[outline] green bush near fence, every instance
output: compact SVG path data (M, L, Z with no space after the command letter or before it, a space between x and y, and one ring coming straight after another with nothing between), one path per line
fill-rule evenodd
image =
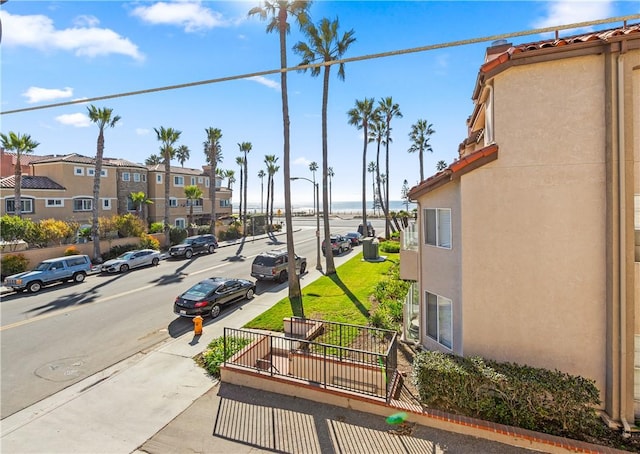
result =
M2 279L7 276L27 271L29 264L29 260L22 254L16 253L18 254L3 254L0 262Z
M219 337L212 340L208 345L206 350L196 358L196 362L206 369L208 373L215 377L220 377L220 367L225 361L250 343L253 339L249 338L235 337L230 336L226 338L227 342L226 349L225 351L224 337Z
M379 249L381 252L390 253L399 253L400 249L400 243L397 241L389 240L391 241L384 241L379 244Z
M478 357L464 357L432 351L417 353L413 365L413 377L422 401L426 406L493 422L576 439L584 439L585 434L594 434L604 429L595 409L600 403L599 393L594 381L560 372L510 363L502 363Z

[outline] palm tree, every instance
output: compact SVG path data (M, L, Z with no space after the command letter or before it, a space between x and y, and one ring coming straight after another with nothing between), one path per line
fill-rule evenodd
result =
M22 217L21 208L21 192L22 168L21 159L22 155L29 154L39 145L39 143L31 139L30 135L25 134L23 135L10 131L8 136L4 134L0 133L0 138L3 146L6 150L15 152L16 158L14 169L14 212L16 217Z
M375 201L376 197L375 192L375 177L377 169L376 163L374 161L370 161L367 167L367 171L372 174L372 192L374 200L374 213L375 211ZM365 223L363 223L363 226L368 225Z
M293 234L290 182L290 124L288 104L287 71L287 55L286 36L290 29L287 19L289 15L295 18L301 28L308 22L307 12L311 2L303 0L270 0L264 2L263 6L252 8L248 14L257 16L264 20L270 19L266 29L267 33L277 31L279 35L279 41L281 73L282 114L283 118L284 194L287 246L288 254L288 280L289 298L293 316L304 317L300 285L295 266L295 256Z
M165 244L168 247L170 243L169 228L170 192L170 179L171 175L170 162L174 158L175 152L174 146L181 134L181 131L175 130L171 127L165 128L161 126L160 129L154 128L158 139L161 143L160 150L160 155L162 156L165 168L164 183L164 196L165 200L164 209L164 222Z
M314 202L313 200L314 208L314 214L316 214L316 212L319 212L319 207L316 207L316 199L315 195L316 183L316 177L315 179L316 172L318 168L318 164L314 161L309 164L309 169L312 173L312 177L314 188Z
M152 154L152 155L145 159L145 165L149 166L153 166L158 165L162 163L162 157L156 154Z
M264 207L263 203L264 199L264 183L263 179L266 174L265 172L262 168L258 173L258 177L260 178L261 182L261 213L264 213Z
M294 46L294 51L302 56L301 65L308 65L318 62L329 62L341 59L349 47L355 40L354 31L350 30L340 37L338 33L339 22L337 18L333 21L323 18L317 27L309 22L303 29L309 43L299 42ZM328 174L328 150L327 115L329 80L331 65L325 65L323 73L322 126L322 152L323 156L322 169L323 208L328 206L327 178ZM331 275L336 273L331 247L326 247L326 274ZM325 244L330 245L329 210L323 209L323 215ZM344 63L339 63L337 75L340 80L345 79ZM322 66L315 66L310 69L312 77L319 76Z
M275 180L274 176L280 168L281 166L275 165L275 161L269 167L268 171L271 176L271 180L270 195L271 199L270 204L270 224L273 225L274 209L274 204L275 184Z
M386 214L386 209L384 205L384 200L382 196L380 166L380 153L381 145L385 144L386 132L386 128L385 124L380 118L376 108L375 119L370 125L369 141L376 142L376 158L375 165L376 179L375 177L376 184L374 190L377 190L377 200L384 213ZM376 198L376 195L374 191L374 202Z
M408 151L410 153L418 152L419 156L420 176L420 181L424 181L423 160L423 153L426 151L433 153L433 150L429 142L430 136L436 132L433 129L433 125L422 119L419 119L416 123L411 126L411 131L409 134L412 144Z
M176 149L175 154L175 158L181 165L181 167L184 167L184 162L186 162L190 157L190 152L189 148L185 145L181 145Z
M369 140L369 136L368 129L371 122L374 109L374 98L365 98L362 100L356 100L354 108L350 109L347 113L349 119L348 123L355 126L358 130L363 129L363 143L364 141L362 159L362 225L367 227L366 192L367 153L367 147ZM375 193L373 195L375 199Z
M216 211L216 190L217 192L216 178L218 171L217 164L222 161L220 140L222 136L222 131L218 128L214 128L210 127L205 129L206 136L206 140L203 144L207 162L210 167L209 177L210 181L209 188L209 195L211 202L210 227L210 232L215 235Z
M244 200L243 223L243 233L246 237L247 228L246 230L247 218L247 200L248 178L248 159L247 154L252 150L252 144L249 142L238 143L239 150L243 153L244 173L244 194L243 198Z
M436 169L437 171L441 171L447 168L447 164L446 161L442 160L439 160L436 164Z
M237 157L236 158L236 163L240 168L240 179L239 210L238 212L239 216L239 220L242 221L243 194L243 190L244 180L243 176L244 168L244 158L241 156Z
M231 189L232 184L236 182L235 175L235 171L232 169L224 170L225 178L227 178L227 189Z
M193 209L194 201L199 200L203 197L203 191L196 185L188 185L190 186L185 186L184 191L189 207L189 229L193 224Z
M143 207L146 204L151 204L154 202L147 197L147 195L142 191L137 192L133 192L128 195L134 205L139 218L145 222L145 218Z
M265 155L264 162L267 168L268 181L267 184L267 204L266 211L267 215L271 213L269 225L273 225L273 193L272 193L274 185L273 182L274 176L276 172L280 167L275 165L278 159L275 155ZM268 210L271 206L271 211Z
M397 103L394 103L392 97L387 97L379 101L378 108L386 127L386 142L385 144L386 152L385 173L386 171L385 202L382 209L385 210L385 232L386 238L389 238L390 233L389 204L388 196L389 192L389 182L390 178L389 171L389 146L392 140L390 136L391 130L391 120L395 117L402 118L402 114Z
M92 105L87 107L90 120L94 123L98 125L99 131L97 141L97 145L95 162L93 192L92 217L92 230L93 250L94 260L101 261L100 253L99 230L98 217L100 188L104 147L104 131L105 127L114 127L121 117L117 115L112 117L113 109L107 108L99 108Z
M329 212L331 215L332 211L332 179L335 175L335 174L332 167L328 167L329 190Z

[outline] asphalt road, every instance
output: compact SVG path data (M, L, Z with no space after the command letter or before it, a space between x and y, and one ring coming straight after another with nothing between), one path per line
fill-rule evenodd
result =
M215 275L231 276L250 279L250 267L253 257L262 251L286 246L284 235L269 239L246 239L244 243L220 248L213 254L197 256L189 260L163 260L159 266L135 270L121 275L93 275L82 284L61 284L46 288L36 294L15 294L3 295L0 307L0 372L1 376L0 415L2 419L139 352L144 351L165 340L179 336L193 328L192 320L176 317L172 311L173 301L178 294L201 279ZM296 219L294 239L297 254L307 257L308 268L316 266L315 218ZM286 284L259 282L253 302L242 301L226 309L217 320L224 320L225 325L234 327L234 312L242 310L243 305L258 302L261 294L281 290ZM344 233L356 229L358 220L332 220L332 231Z

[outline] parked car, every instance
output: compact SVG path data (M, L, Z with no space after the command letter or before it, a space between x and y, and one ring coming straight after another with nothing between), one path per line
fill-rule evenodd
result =
M134 250L126 252L114 259L109 260L102 264L100 271L106 273L111 273L126 272L130 269L146 266L158 266L160 259L160 251L151 249L144 249L140 250Z
M343 235L351 241L352 245L359 245L361 244L364 237L358 232L350 232Z
M285 250L274 250L262 253L256 256L252 264L251 272L251 276L259 280L276 280L282 283L288 280L288 252ZM307 262L306 258L295 255L295 264L297 273L302 274L306 271Z
M371 222L367 221L367 226L366 233L362 223L359 225L357 230L360 234L364 236L375 237L375 230L372 225Z
M169 255L172 257L183 257L189 260L193 255L203 253L213 253L218 246L217 238L212 234L202 234L204 235L199 235L188 237L180 244L172 246L169 250Z
M350 240L344 236L340 235L330 235L331 246L333 255L337 255L341 254L345 251L352 249L352 244ZM323 240L322 249L323 254L326 254L325 247L325 243Z
M12 289L19 293L27 290L31 293L35 293L41 290L45 286L53 283L60 282L72 281L76 283L80 283L84 281L87 275L91 270L91 261L88 255L73 255L45 260L40 263L33 269L29 271L12 275L6 278L3 285Z
M255 283L250 280L220 277L213 277L199 282L177 297L174 303L174 313L180 316L187 317L204 316L208 315L215 319L220 313L222 307L228 304L244 299L250 300L254 297L255 289Z

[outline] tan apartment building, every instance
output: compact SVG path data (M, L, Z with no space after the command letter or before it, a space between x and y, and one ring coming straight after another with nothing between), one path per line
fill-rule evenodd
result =
M603 31L518 45L497 41L488 49L473 91L474 109L467 122L469 135L460 146L458 159L446 169L412 187L408 195L419 204L415 230L404 231L401 255L401 278L417 281L406 302L405 337L428 349L468 356L473 355L565 372L594 380L601 393L602 408L611 421L629 428L640 411L640 376L638 366L640 328L640 75L640 24Z

